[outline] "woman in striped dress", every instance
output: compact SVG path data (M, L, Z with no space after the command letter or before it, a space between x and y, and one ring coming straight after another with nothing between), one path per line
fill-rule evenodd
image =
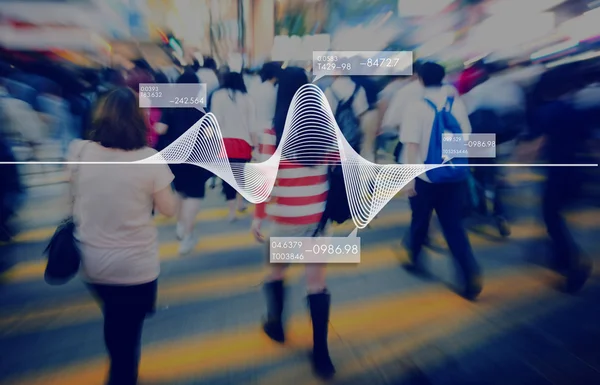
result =
M262 221L268 218L272 225L269 237L312 237L317 229L325 208L329 186L327 176L328 167L325 162L321 165L305 165L292 160L281 159L276 181L268 204L258 204L252 226L253 236L260 242L267 240L261 230ZM331 378L336 371L329 356L327 339L330 307L330 295L326 287L326 264L306 264L307 297L313 328L313 348L311 356L314 371L322 378ZM306 73L303 69L290 67L282 71L280 75L273 128L264 132L260 139L259 148L260 160L264 161L274 154L281 140L288 110L296 91L309 82ZM285 300L285 275L287 264L272 264L270 274L263 288L267 299L267 318L263 326L264 332L273 340L280 343L285 343L284 326L282 322ZM269 242L267 242L267 254L269 251ZM324 230L319 236L328 231Z

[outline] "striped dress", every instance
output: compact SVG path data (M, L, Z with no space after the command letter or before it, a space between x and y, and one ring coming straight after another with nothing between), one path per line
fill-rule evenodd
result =
M261 219L268 218L274 223L284 225L313 225L319 222L325 209L329 185L327 175L327 166L325 165L307 167L293 162L281 160L274 187L268 202L258 204L254 216ZM259 161L265 161L276 152L276 135L274 129L268 129L260 136L259 147Z

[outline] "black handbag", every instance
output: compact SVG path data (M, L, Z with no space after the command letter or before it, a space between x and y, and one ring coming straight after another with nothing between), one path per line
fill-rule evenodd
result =
M60 223L44 252L47 257L47 263L44 275L45 282L51 285L62 285L67 283L75 277L78 273L81 261L81 255L74 235L75 229L75 225L72 214ZM71 191L76 181L76 172L73 172L71 178ZM81 161L81 154L83 150L84 144L77 159ZM73 202L76 195L72 193Z

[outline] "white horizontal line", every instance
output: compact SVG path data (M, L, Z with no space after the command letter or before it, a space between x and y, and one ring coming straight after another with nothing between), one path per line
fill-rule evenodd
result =
M171 164L193 164L195 163L177 162L171 162L163 160L157 160L155 161L131 161L127 162L123 161L119 162L87 162L65 161L49 161L45 162L39 161L27 161L5 162L0 162L0 165L23 165L27 164L32 165L75 165L79 164L98 165L102 164L107 165L152 164L162 164L166 163ZM598 167L598 164L468 164L464 165L452 164L447 166L462 167L541 167ZM324 165L322 163L318 163L302 163L308 166ZM421 164L404 164L408 166L424 166ZM396 165L394 164L377 164L380 165ZM399 164L396 166L403 166Z

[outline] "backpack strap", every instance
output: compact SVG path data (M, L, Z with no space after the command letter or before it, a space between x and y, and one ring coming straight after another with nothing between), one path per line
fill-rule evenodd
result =
M424 100L429 106L433 108L436 113L438 112L438 109L435 103L433 103L430 99L426 98L424 98Z

